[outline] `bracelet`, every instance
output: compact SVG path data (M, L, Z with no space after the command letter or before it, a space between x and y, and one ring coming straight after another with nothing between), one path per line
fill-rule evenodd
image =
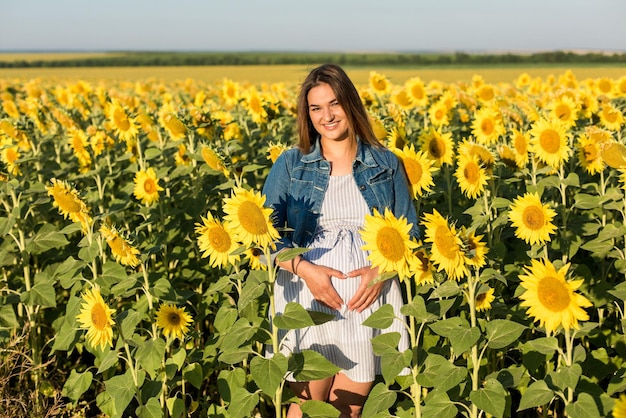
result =
M298 263L294 265L293 270L293 274L297 275L297 269L300 263L301 263L303 259L304 258L300 257ZM292 261L292 266L294 262L295 261Z

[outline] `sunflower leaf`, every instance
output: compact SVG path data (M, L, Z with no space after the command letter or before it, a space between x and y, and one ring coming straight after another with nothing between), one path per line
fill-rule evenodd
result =
M305 253L309 251L309 249L307 248L295 247L297 248L290 248L279 252L277 256L276 257L276 261L279 262L283 262L288 261L293 259L297 256Z
M26 244L26 251L35 254L40 254L50 249L66 247L69 243L64 234L51 224L46 223L38 230L33 238Z
M517 411L521 411L527 409L543 405L550 403L554 396L554 392L550 389L544 380L539 380L532 383L522 395Z
M430 392L429 392L425 399L425 404L422 410L421 416L424 418L452 418L457 417L458 411L449 397L445 390L436 389Z
M394 404L396 402L397 396L396 392L389 389L384 383L380 382L373 387L363 407L362 416L367 417L372 417L379 413L388 411Z
M593 397L589 393L582 393L578 394L576 401L567 405L565 409L565 413L570 417L599 418L606 415L600 413L598 409L598 405Z
M315 325L315 323L306 309L296 302L289 302L285 307L284 312L275 316L272 323L278 328L287 330L294 329L299 329Z
M233 390L232 399L237 401L230 403L227 409L229 417L236 418L252 417L251 412L258 403L259 401L259 395L256 393L251 393L241 386Z
M516 341L526 328L524 325L509 320L499 319L495 319L488 322L487 321L486 328L487 343L491 349L497 349L504 348Z
M281 353L277 353L270 358L266 358L257 356L250 361L250 372L252 377L259 388L265 393L273 397L288 369L288 359Z
M75 402L78 401L82 394L86 392L91 384L92 383L93 375L90 371L86 371L82 373L76 372L76 370L72 370L64 385L62 391L62 395L67 397Z
M469 396L470 400L480 409L492 416L501 417L503 416L506 407L508 394L500 382L494 379L489 379L485 381L483 388L471 392Z
M371 328L386 329L390 327L396 317L392 304L385 304L369 316L362 324Z
M321 380L334 375L340 371L341 369L332 363L319 353L311 350L304 350L299 353L294 353L290 356L288 361L289 367L289 371L293 372L293 375L296 380L301 381Z
M301 404L302 416L308 418L325 418L340 417L340 411L330 404L326 402L317 400L308 400Z

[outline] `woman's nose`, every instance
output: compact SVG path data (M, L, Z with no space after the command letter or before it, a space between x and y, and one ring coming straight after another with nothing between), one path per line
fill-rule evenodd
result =
M334 119L334 115L331 109L329 108L325 108L324 111L324 118L329 121L333 120Z

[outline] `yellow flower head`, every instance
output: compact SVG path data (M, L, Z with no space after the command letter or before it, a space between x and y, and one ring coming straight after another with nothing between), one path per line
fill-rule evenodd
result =
M472 199L477 198L483 191L488 182L489 176L484 168L480 164L478 157L459 154L457 168L454 173L463 194Z
M76 189L70 186L67 182L53 178L51 180L52 186L45 186L49 196L52 196L54 200L53 206L57 207L65 219L71 219L72 221L81 223L83 231L87 230L92 223L92 219L89 214L89 210L87 206L80 197Z
M483 267L486 263L486 256L488 249L483 241L481 241L483 235L476 235L474 230L468 230L463 226L459 232L461 240L466 264L478 268Z
M268 115L266 110L264 106L265 102L261 95L255 87L252 87L244 92L243 97L244 100L243 103L249 114L254 122L258 124L264 123L267 119Z
M444 101L439 100L431 105L428 110L429 119L432 125L436 127L446 126L449 125L449 109Z
M496 143L500 137L504 135L506 131L502 122L502 118L499 112L489 107L485 107L477 111L474 116L474 120L472 123L472 133L476 139L477 142L481 144L488 145Z
M515 160L518 168L525 168L529 161L529 148L530 138L529 134L513 128L512 134L510 138L511 142L511 148L515 155Z
M622 111L618 108L610 103L605 103L602 107L599 113L600 122L602 126L609 130L617 132L621 131L621 128L624 123L624 117Z
M151 167L147 169L138 171L135 176L134 181L135 184L133 193L136 198L141 201L144 205L148 206L159 200L159 192L164 190L158 183L158 179L155 172Z
M418 77L414 77L409 79L405 82L405 88L410 99L414 107L419 107L423 108L428 105L429 99L425 86L424 82Z
M593 306L591 302L582 295L575 292L582 284L584 279L567 281L566 276L570 263L557 270L550 260L531 260L531 267L525 267L526 275L520 275L521 285L525 290L521 296L522 302L520 306L528 307L527 314L531 316L549 332L555 332L561 326L565 329L579 329L578 321L588 320L589 316L582 308Z
M389 93L391 89L391 84L387 78L383 75L375 71L370 71L369 78L369 85L372 91L377 94L382 95Z
M413 143L400 150L395 148L393 151L402 161L414 198L419 196L423 196L424 192L430 192L434 185L433 174L437 169L434 165L433 160L429 159L426 153L422 151L415 152Z
M138 265L140 261L137 256L140 252L135 248L122 236L120 234L115 227L109 227L105 225L101 225L100 232L107 242L116 261L127 266L134 267Z
M264 207L265 197L261 193L239 187L235 187L232 191L231 196L224 199L223 209L226 214L225 219L228 223L237 240L249 247L255 245L263 248L268 247L275 248L274 242L279 238L279 234L273 225L270 218L272 213L272 209Z
M122 140L127 141L135 139L139 131L138 125L134 119L129 114L125 108L120 104L118 100L114 99L109 104L107 108L107 117L113 128L117 136Z
M588 173L592 175L603 171L604 167L604 163L601 152L601 145L585 134L581 134L578 139L577 149L578 158L581 165Z
M112 327L115 323L112 317L115 310L108 307L101 295L99 287L95 286L82 294L82 303L80 312L76 318L82 328L87 329L87 340L92 347L100 347L103 349L108 345L112 345L112 340L113 332Z
M421 241L416 244L418 244L418 248L415 252L415 256L413 259L413 263L411 266L411 271L417 285L433 284L434 282L433 271L434 273L434 266L427 253L424 249L420 248L422 245Z
M396 218L387 207L382 216L375 208L372 215L366 214L363 229L359 232L365 243L362 249L369 251L368 260L372 261L372 266L379 268L379 273L396 272L400 279L411 276L409 266L412 262L413 254L412 250L417 247L417 243L411 240L409 235L412 225L407 223L405 217Z
M619 398L615 400L614 405L612 410L613 418L626 418L626 394L622 393L619 397Z
M222 268L228 265L235 265L239 259L238 255L231 254L238 248L238 244L231 234L230 229L213 216L209 211L206 217L202 217L202 223L196 223L195 231L198 236L198 244L203 258L209 257L210 267L218 267Z
M192 161L190 156L187 153L187 149L185 145L183 144L179 144L177 153L175 155L175 161L176 165L180 165L187 166L191 165Z
M263 252L259 249L254 247L246 250L244 254L248 260L250 269L255 270L262 270L267 271L267 264L263 262L261 258Z
M526 193L524 196L516 198L511 206L509 214L509 218L516 229L515 234L518 238L522 239L527 243L531 245L544 243L550 241L550 234L553 234L557 228L552 222L553 218L557 215L555 211L542 203L540 197L537 193Z
M435 161L435 167L440 167L444 164L452 165L454 156L452 134L448 132L444 133L432 128L430 130L423 133L420 137L421 149L428 154L428 158Z
M483 311L491 309L491 303L495 300L494 291L496 291L492 288L489 288L487 291L477 294L475 300L475 307L476 311Z
M212 170L220 172L227 178L230 174L230 170L226 166L225 158L211 145L207 145L202 147L201 154L203 158L206 163Z
M548 107L550 110L550 115L552 118L560 120L564 125L568 129L574 126L578 118L578 115L582 107L569 96L564 95L552 102Z
M557 119L542 119L532 125L530 132L531 138L530 144L531 150L542 162L555 168L560 167L569 157L570 149L568 145L568 135L566 127Z
M226 105L229 107L233 106L237 104L240 98L240 87L238 83L233 81L229 79L224 79L222 84L221 95Z
M162 304L159 308L156 314L156 325L163 330L163 333L166 338L177 338L182 340L189 330L189 325L192 321L191 317L185 310L185 308L179 308L173 304Z
M462 242L458 235L455 227L448 225L448 221L434 209L432 214L425 214L423 223L425 228L425 242L431 243L431 254L430 258L434 264L438 266L438 271L444 270L450 279L457 280L463 277L468 273L465 264L465 258L462 249Z
M187 133L187 129L183 122L173 113L167 113L161 116L161 122L163 126L173 139L176 140L185 138Z
M273 163L275 163L278 158L284 151L288 149L289 148L285 145L281 143L274 143L270 142L267 149L268 159Z

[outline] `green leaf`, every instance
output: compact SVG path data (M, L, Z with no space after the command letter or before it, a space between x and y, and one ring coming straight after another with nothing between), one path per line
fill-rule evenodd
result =
M187 352L184 348L180 347L174 351L166 361L166 365L171 364L175 365L177 370L181 370L182 367L187 356Z
M130 370L127 370L124 375L117 375L104 382L107 394L110 396L113 403L115 413L113 417L122 417L125 410L134 396L136 392L132 375ZM138 387L142 387L145 376L141 370L138 374Z
M563 391L567 388L575 389L582 374L582 369L581 365L576 363L569 367L562 367L559 371L550 373L545 379L551 378L554 385L559 389Z
M240 388L246 386L246 373L243 368L236 368L231 370L223 370L219 372L217 383L218 389L221 397L225 402L229 403L235 399L232 395L236 388Z
M75 403L78 401L82 394L86 392L89 388L93 379L93 375L90 371L86 371L82 373L78 373L76 370L71 370L70 374L65 383L62 390L62 395L71 399Z
M478 408L495 417L503 417L504 415L508 393L503 387L500 382L494 379L490 379L484 382L484 387L476 391L472 391L469 396L471 402L475 404Z
M577 399L574 403L568 404L565 409L567 416L571 418L599 418L605 415L601 415L597 405L594 399L590 394L584 393L579 393Z
M423 386L428 387L433 387L442 391L446 391L456 386L466 378L467 374L467 369L453 365L450 361L441 355L433 354L429 354L424 362L424 369L417 377L417 382Z
M46 223L37 231L35 235L26 246L26 251L33 254L40 254L54 248L62 248L69 244L69 242L63 233L58 230L53 224Z
M362 417L370 417L382 412L387 411L395 404L397 397L397 393L389 389L384 383L380 382L373 387L364 405L362 413Z
M374 353L379 356L388 351L398 352L397 351L398 344L401 338L401 334L397 332L391 332L378 335L372 338L371 341Z
M160 368L165 355L166 342L160 338L155 339L157 340L148 340L138 348L135 355L138 362L149 375L154 379L157 374L157 370Z
M432 391L425 397L425 404L422 408L421 418L455 418L458 414L458 410L450 399L446 391L440 389Z
M303 254L309 251L309 249L307 248L295 247L297 248L291 248L280 251L276 257L276 261L278 262L282 262L291 260L299 255Z
M0 326L4 326L10 328L17 328L19 325L13 306L10 304L6 304L1 306L0 307Z
M102 360L98 368L97 374L99 374L109 369L114 366L116 366L119 362L118 352L114 350L109 350Z
M238 387L233 391L231 403L228 406L227 410L230 418L244 418L252 416L251 412L259 402L259 398L258 394L248 392L244 387Z
M157 399L153 397L149 399L145 404L140 406L136 408L135 412L138 418L162 418L164 415L163 411Z
M183 416L185 409L185 405L183 399L177 398L169 398L166 400L166 404L169 414L171 418L178 418Z
M559 348L559 344L557 338L553 337L541 337L536 339L528 341L523 345L523 352L525 353L529 351L536 351L542 354L549 355L553 355Z
M521 411L526 409L549 404L554 397L554 393L548 386L544 380L539 380L532 383L522 395L517 411Z
M226 348L219 356L219 360L225 363L230 364L236 364L241 362L247 359L250 355L254 353L250 344L238 347Z
M342 369L336 366L319 353L311 350L304 350L299 353L293 353L289 358L288 363L289 367L288 368L293 374L294 378L298 381L304 381L319 380L333 376Z
M117 318L118 323L120 324L120 328L121 334L124 339L128 339L131 338L137 326L141 320L141 314L132 309L128 309L120 314Z
M186 366L183 370L183 378L196 388L200 390L202 383L204 377L202 367L200 364L194 362Z
M273 324L280 329L284 329L288 330L295 329L299 329L315 325L306 309L298 303L294 302L289 302L285 307L284 312L275 316L273 320Z
M396 317L392 304L385 304L378 309L369 316L363 323L364 326L381 329L386 329L390 327Z
M408 349L403 352L393 351L386 351L381 357L381 363L382 375L386 383L391 384L398 375L406 368L410 366L412 358L412 351Z
M317 400L308 400L301 404L302 418L337 418L341 415L340 411L330 404L326 402Z
M449 338L451 344L456 354L459 355L467 351L475 344L476 344L481 336L480 330L476 327L470 328L469 324L466 320L459 317L453 317L448 319L439 321L428 326L439 335Z
M251 305L257 303L266 290L266 284L255 280L247 280L245 283L241 293L241 295L237 304L239 313L243 312Z
M26 304L31 306L52 307L56 307L56 297L55 290L51 282L42 281L37 283L28 291L23 292L20 296L21 301Z
M226 305L222 305L217 312L214 319L213 325L220 333L224 333L230 329L236 321L238 317L238 311L232 306Z
M284 377L288 370L288 359L281 353L277 353L270 358L258 357L253 358L250 364L250 372L253 379L257 385L262 391L270 396L273 396L280 385Z
M55 335L54 338L54 342L52 348L53 350L64 351L68 351L73 345L77 339L77 328L73 325L64 323Z
M506 347L514 342L516 342L522 333L527 327L523 325L509 320L499 319L494 319L487 322L486 327L487 344L493 349L500 349Z
M413 300L408 304L402 306L401 311L403 315L415 317L416 323L422 323L431 322L436 320L440 317L435 314L428 311L424 300L420 295L416 295Z
M457 282L452 280L448 280L441 284L441 285L434 289L429 298L430 299L442 299L449 298L457 296L462 292Z

